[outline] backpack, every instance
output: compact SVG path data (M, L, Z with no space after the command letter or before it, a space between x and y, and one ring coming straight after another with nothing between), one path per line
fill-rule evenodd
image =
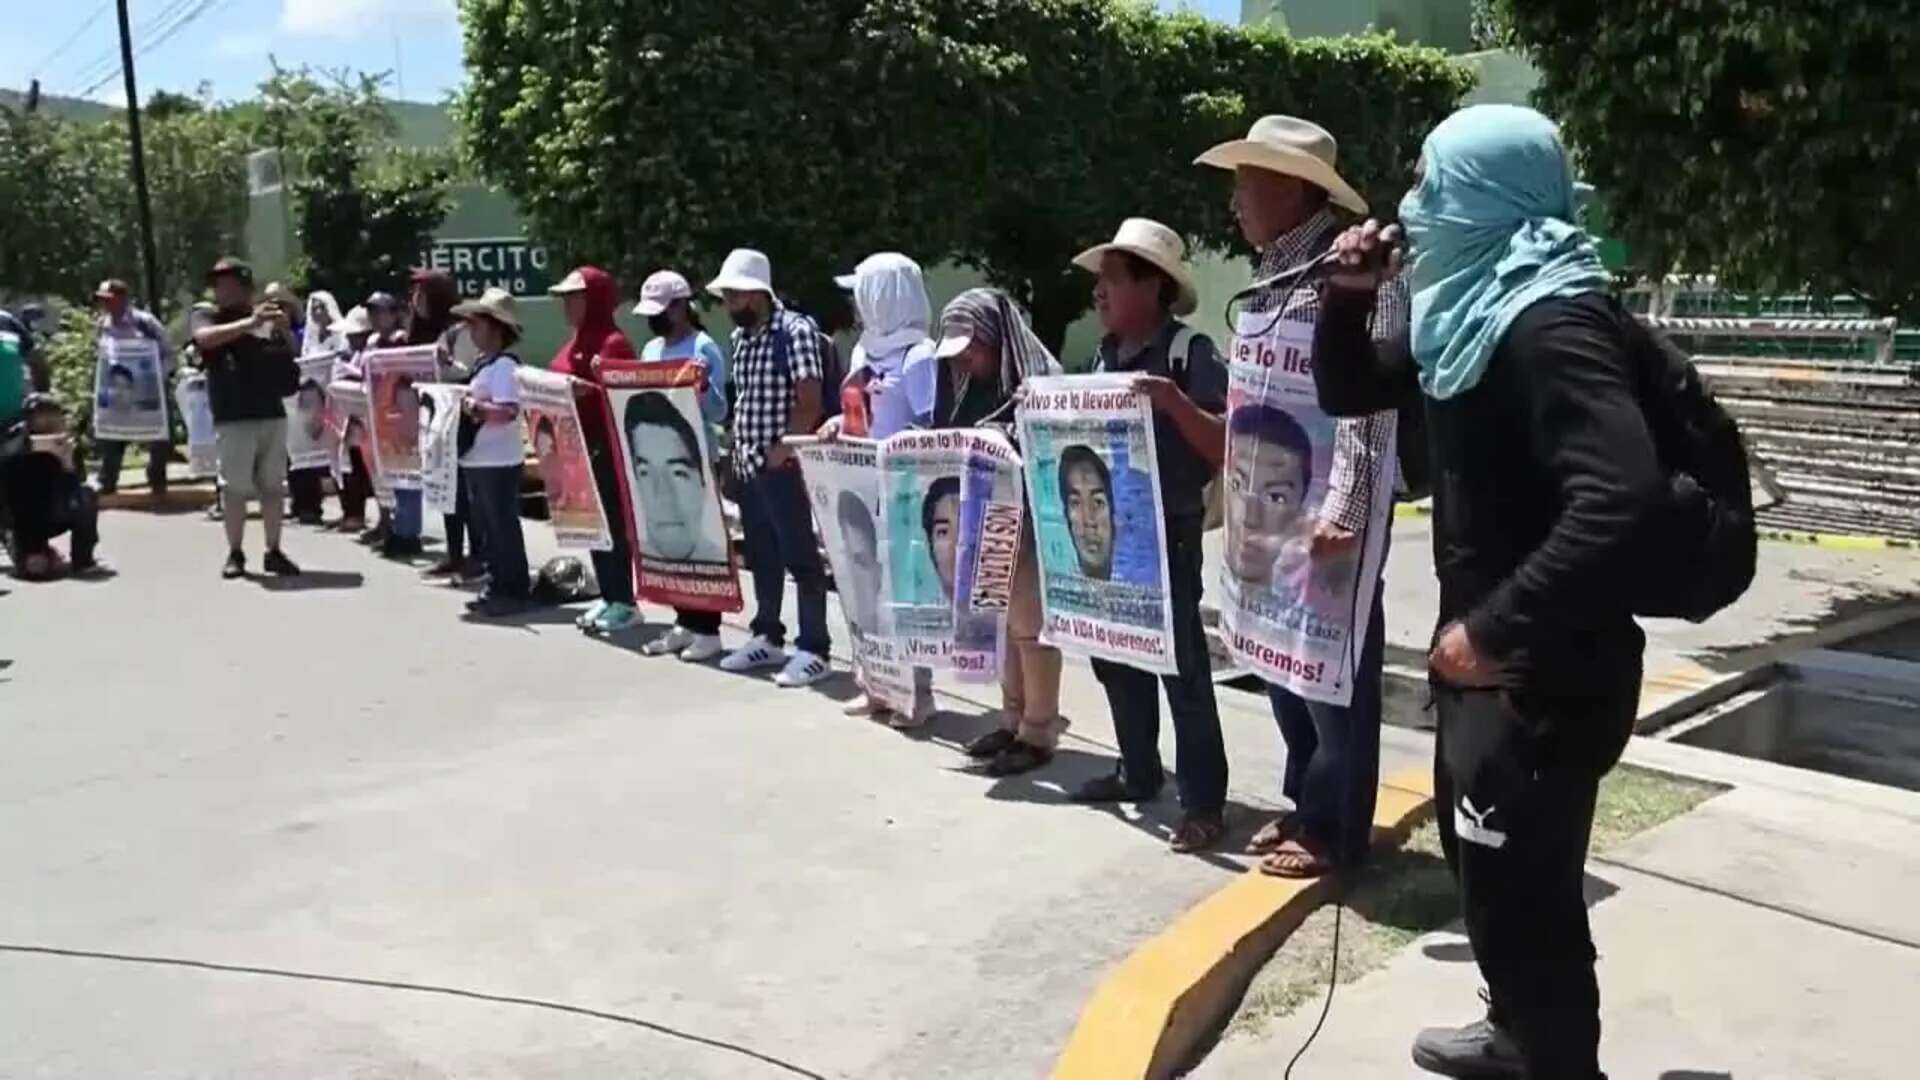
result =
M1756 573L1757 545L1750 467L1738 426L1703 383L1688 354L1614 300L1613 305L1623 327L1639 379L1636 391L1662 467L1669 477L1669 498L1643 522L1632 564L1638 585L1631 604L1634 615L1702 621L1733 603L1748 589Z
M821 363L821 403L822 419L837 415L842 411L839 390L845 379L847 373L835 341L807 316L798 315L814 336ZM788 355L789 344L788 331L784 320L780 320L773 329L774 336L773 353L775 366L789 382L793 382Z
M1183 324L1177 329L1168 349L1168 371L1173 381L1185 392L1192 343L1199 332L1193 328ZM1224 525L1224 477L1217 473L1203 489L1203 532L1219 531Z

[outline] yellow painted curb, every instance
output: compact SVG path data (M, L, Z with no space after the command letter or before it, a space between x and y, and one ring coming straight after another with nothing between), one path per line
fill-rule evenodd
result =
M1128 956L1103 982L1087 1005L1052 1074L1055 1080L1126 1080L1167 1077L1187 1063L1252 977L1292 931L1327 898L1332 882L1280 880L1251 870L1183 914L1171 926ZM1431 771L1415 768L1389 777L1381 784L1374 820L1375 843L1398 843L1431 812Z
M1838 550L1864 551L1897 550L1913 550L1920 547L1916 542L1904 539L1863 535L1822 533L1816 532L1762 527L1756 531L1763 540L1816 546Z

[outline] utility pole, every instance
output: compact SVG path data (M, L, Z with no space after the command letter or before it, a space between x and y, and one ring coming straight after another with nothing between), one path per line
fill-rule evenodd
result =
M145 274L146 298L151 311L158 317L164 317L161 309L163 302L159 287L159 270L153 228L151 205L146 173L132 46L128 0L117 0L119 37L122 69L127 105L132 174L136 190L138 220Z

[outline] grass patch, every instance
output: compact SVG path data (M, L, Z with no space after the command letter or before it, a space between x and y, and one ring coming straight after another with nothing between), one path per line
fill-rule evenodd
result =
M1351 894L1341 927L1339 980L1343 985L1385 965L1392 956L1420 936L1454 922L1460 914L1453 880L1442 855L1437 826L1429 823L1419 828L1397 849L1379 854ZM1257 1036L1273 1021L1324 995L1333 942L1334 909L1325 906L1310 915L1255 977L1224 1037ZM1599 854L1635 835L1684 814L1726 788L1718 785L1629 766L1620 766L1603 779L1597 803L1591 850Z

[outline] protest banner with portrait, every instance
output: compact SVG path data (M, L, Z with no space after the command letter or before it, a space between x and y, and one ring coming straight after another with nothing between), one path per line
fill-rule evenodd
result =
M371 429L371 409L366 383L354 380L337 380L329 386L330 422L334 425L339 451L335 474L336 482L342 482L351 465L349 450L358 449L371 474L369 478L377 505L391 508L395 502L393 490L386 477L374 464L372 442L369 433Z
M1025 513L1024 478L1021 459L1007 438L994 430L974 429L960 432L967 437L966 458L961 487L961 522L956 562L955 611L957 620L972 615L1003 615L1009 608Z
M828 443L812 438L788 438L799 460L813 515L834 576L853 647L854 663L862 685L877 702L905 715L912 715L915 695L912 668L901 661L886 620L880 533L880 474L878 444L867 439L843 438Z
M624 521L633 544L638 595L652 601L688 610L735 612L744 607L737 562L727 527L699 392L705 366L695 362L624 362L602 360L600 373L606 421L617 436Z
M372 467L385 485L394 490L417 490L421 488L420 431L420 386L436 379L436 345L370 350L365 355L372 449Z
M997 675L999 618L994 615L961 614L966 602L958 587L963 513L962 487L976 433L965 429L900 432L880 445L883 607L903 664L951 670L962 679L985 681Z
M1230 358L1225 484L1225 533L1222 616L1229 652L1264 679L1309 699L1345 706L1351 702L1357 662L1372 613L1373 584L1378 578L1391 524L1394 472L1388 464L1371 494L1366 527L1359 544L1341 555L1316 559L1312 555L1312 534L1334 477L1338 422L1320 409L1311 366L1314 323L1273 312L1241 312ZM1396 450L1390 439L1383 453L1394 463Z
M146 338L120 339L102 335L98 341L93 422L96 439L129 442L150 442L169 438L169 420L161 357L157 343Z
M521 364L517 370L522 412L544 491L550 522L560 547L604 551L612 548L609 516L601 500L586 447L575 395L575 381L570 377Z
M331 380L334 357L330 355L302 358L298 364L300 373L296 393L284 401L287 414L287 446L290 469L311 469L334 465L339 453L337 438L329 426L330 403L327 388Z
M200 371L184 375L175 387L175 401L186 429L189 476L197 479L216 475L218 471L218 450L215 425L206 375Z
M456 513L458 505L458 429L466 391L464 386L440 383L420 386L422 419L421 440L422 487L424 505L427 510L444 514Z
M1133 388L1130 374L1100 374L1032 378L1019 418L1046 620L1042 640L1067 652L1165 674L1177 672L1167 571L1165 525L1150 403Z

